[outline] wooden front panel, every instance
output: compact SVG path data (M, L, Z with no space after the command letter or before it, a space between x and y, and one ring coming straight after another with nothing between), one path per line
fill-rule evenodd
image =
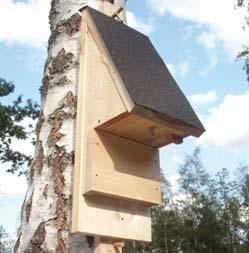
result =
M124 99L125 96L121 96L119 81L110 61L105 56L101 49L98 39L93 30L89 24L89 19L84 13L82 16L82 27L79 80L78 93L78 103L77 114L75 163L73 204L72 229L72 233L83 233L89 235L112 238L118 238L126 240L151 241L151 216L150 207L143 204L101 195L85 195L86 189L86 185L92 172L93 164L95 157L93 153L95 146L93 139L94 128L97 126L131 110L132 106L130 102Z
M109 197L99 196L85 196L83 204L80 210L79 222L77 227L75 227L73 232L82 232L88 235L98 236L112 238L118 238L128 240L143 241L147 242L151 241L151 213L150 208L143 205L139 205L135 203L130 203L126 201L115 199Z
M90 166L87 170L87 177L86 194L91 195L102 195L139 202L148 205L156 205L161 203L160 173L158 149L134 142L126 139L100 132L96 132L93 134L92 149L92 156L93 160L87 164Z

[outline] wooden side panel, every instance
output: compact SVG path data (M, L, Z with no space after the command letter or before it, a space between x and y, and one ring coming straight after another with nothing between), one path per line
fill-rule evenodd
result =
M139 202L150 205L157 205L161 203L160 175L159 158L158 149L140 144L126 139L100 132L95 132L92 141L93 145L92 150L93 161L88 163L89 165L87 173L88 182L86 190L86 194L100 194Z
M108 63L104 59L102 54L98 49L96 44L90 31L88 32L87 61L87 83L85 92L86 104L85 110L87 110L86 119L87 125L85 125L88 129L92 129L100 124L109 120L121 114L126 112L127 110L116 88L111 75L108 68Z
M92 36L92 32L87 24L87 13L84 12L82 18L82 33L81 44L80 67L78 94L77 123L76 130L76 143L75 162L74 185L72 228L72 233L77 232L95 236L133 240L144 241L151 241L151 226L150 209L146 206L106 197L100 196L83 196L86 188L86 175L87 169L91 164L94 159L92 151L92 145L91 141L95 126L127 112L127 108L116 87L115 78L113 78L113 72L109 70L110 63L99 50L96 44L96 38Z

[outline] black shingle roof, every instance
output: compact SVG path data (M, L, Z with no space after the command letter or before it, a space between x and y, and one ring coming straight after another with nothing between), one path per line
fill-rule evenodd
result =
M180 89L159 55L150 41L148 37L125 25L89 7L87 8L96 25L97 28L124 83L130 96L134 103L166 115L186 123L204 131L204 128L188 101Z

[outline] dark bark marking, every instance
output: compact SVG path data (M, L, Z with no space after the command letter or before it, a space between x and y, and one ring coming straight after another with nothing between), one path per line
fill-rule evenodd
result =
M59 30L61 30L59 25L57 26L53 29L51 30L51 34L49 38L48 47L48 52L56 40L62 32Z
M60 147L55 144L54 147L54 154L50 158L50 165L53 169L54 186L54 190L57 196L56 207L56 212L57 216L56 217L55 222L57 229L57 245L56 252L67 252L67 244L68 246L67 239L63 235L65 231L69 231L68 222L68 209L70 202L68 197L63 193L65 185L65 179L63 175L63 171L68 164L72 163L72 154L67 154L64 147Z
M43 85L41 89L42 100L43 99L45 99L47 97L49 89L54 88L52 87L64 86L69 85L71 82L67 77L66 75L57 80L54 78L50 76L50 78L47 74L43 79Z
M55 145L60 139L63 136L59 131L61 128L63 122L68 119L74 119L76 116L76 109L75 111L76 105L76 98L71 91L69 91L66 96L61 102L61 105L56 109L54 113L52 113L49 117L49 121L52 126L52 129L49 135L48 139L48 143L49 147L51 147ZM71 109L68 111L62 110L66 108L67 108Z
M44 152L42 140L41 142L40 140L37 144L36 150L37 154L31 166L30 171L29 178L31 183L33 182L33 178L36 170L38 174L41 175L42 173L44 162Z
M29 183L32 184L35 172L37 171L40 176L41 174L43 169L44 157L44 152L43 145L41 141L39 141L37 145L36 150L37 154L31 165L29 173Z
M42 248L42 244L44 243L45 239L46 232L45 229L45 222L42 222L37 229L35 233L35 234L30 242L30 243L27 248L24 252L25 253L41 253L45 251Z
M25 211L26 217L26 221L29 222L31 210L32 208L33 199L34 191L33 191L29 199L26 204Z
M81 23L81 15L78 13L73 14L69 19L63 20L58 24L54 26L54 22L56 15L59 13L57 12L53 13L51 13L50 23L51 25L51 35L49 39L49 45L52 45L60 35L64 33L71 37L75 34L80 31Z
M62 158L65 153L64 152L63 153L64 149L56 145L55 148L55 152L54 165L54 172L55 190L56 194L59 196L61 195L64 189L64 185L65 181L63 174L62 162Z
M71 108L71 109L76 107L76 99L72 92L70 90L67 94L66 99L66 106L70 108Z
M57 145L57 143L63 135L59 132L64 121L71 118L74 118L76 113L75 111L76 103L76 99L70 90L65 97L60 103L59 107L49 116L49 122L52 127L48 140L49 147L53 149L53 151L47 159L47 165L53 169L54 187L54 191L57 196L56 205L56 219L54 220L57 231L57 245L56 252L61 253L68 252L68 244L69 237L64 235L66 231L66 233L70 233L69 230L70 230L68 222L69 217L68 210L71 204L70 197L64 194L65 180L63 172L68 165L72 165L74 161L74 152L67 153L65 147L61 147ZM66 107L70 110L65 110Z
M64 22L63 25L65 28L66 33L70 36L72 37L75 33L79 32L81 25L81 15L79 13L75 13L77 14L72 15L69 19Z
M15 244L14 248L14 252L16 253L18 251L20 244L20 240L22 236L22 234L21 232L18 236L18 238Z
M45 116L43 110L41 110L38 121L36 128L36 131L37 139L39 139L40 132L43 125L45 121Z
M41 174L43 169L44 159L44 151L42 141L39 141L38 148L38 156L37 156L35 164L36 168L37 171L40 176Z
M31 165L29 172L29 179L30 185L33 181L33 179L35 170L35 166L34 161Z
M52 61L52 63L49 69L51 75L56 74L62 74L67 70L73 65L73 59L74 55L71 53L66 53L65 49L64 48L60 50L58 54Z
M63 135L59 133L59 131L62 125L61 114L61 112L59 112L55 115L55 119L53 121L52 129L49 135L48 139L48 143L49 147L51 147L58 141L59 141L62 136Z
M48 184L44 187L43 194L44 198L47 199L49 187L48 188Z
M65 76L64 76L58 80L53 82L50 84L50 88L57 86L65 86L70 84L72 82Z
M43 78L42 82L43 86L42 84L41 94L42 98L46 98L47 96L48 91L49 87L49 83L50 81L48 75L47 75Z
M60 0L52 0L51 2L51 6L49 16L50 29L53 30L55 25L56 17L58 16L59 12L58 12L56 7L59 3Z

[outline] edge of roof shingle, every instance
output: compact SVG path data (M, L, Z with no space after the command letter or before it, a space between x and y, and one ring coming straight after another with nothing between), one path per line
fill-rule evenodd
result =
M189 125L199 129L203 133L205 129L183 92L181 90L162 59L151 42L149 37L138 31L88 6L87 8L94 22L99 33L102 38L111 57L117 69L130 96L134 103L144 107L168 116ZM155 92L149 81L153 84L153 80L150 80L148 73L141 73L143 74L147 74L147 83L138 85L139 81L139 76L137 76L135 72L131 73L135 69L129 68L128 64L125 65L120 59L122 56L122 50L124 51L135 45L133 44L128 45L123 45L123 48L119 48L115 40L115 37L120 43L120 36L124 36L125 32L131 39L139 41L151 54L151 57L156 65L158 65L159 70L155 68L153 71L158 71L158 75L155 74L154 76L158 84ZM150 59L142 58L141 53L137 55L141 59L134 59L136 66L144 60L148 60ZM133 82L132 78L136 75L137 79L137 82ZM126 63L128 58L127 55L123 54L123 59L126 58ZM143 93L142 89L146 86L147 91ZM162 76L162 81L157 76ZM174 107L178 106L179 112ZM181 101L181 106L179 106L179 101ZM152 101L153 98L158 101ZM152 64L151 64L151 70L153 68ZM161 97L165 94L165 98ZM143 63L140 67L143 68ZM114 38L109 38L114 36ZM149 69L149 64L147 64Z

